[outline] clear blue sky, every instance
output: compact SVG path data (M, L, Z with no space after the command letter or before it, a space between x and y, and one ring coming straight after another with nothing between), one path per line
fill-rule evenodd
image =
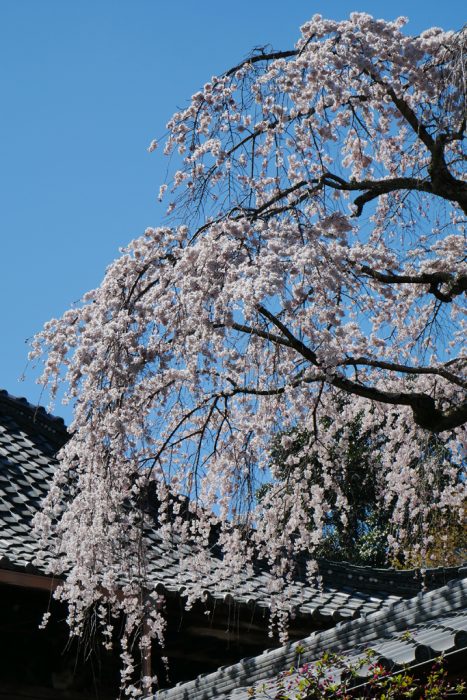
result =
M212 74L218 74L244 57L254 47L270 43L276 48L289 48L298 36L298 27L316 12L339 19L356 10L391 19L402 14L410 17L409 31L416 33L431 25L457 29L467 20L466 3L462 0L413 0L385 2L378 0L170 0L0 0L0 225L1 249L0 300L0 387L36 402L40 393L31 371L22 385L17 382L26 365L27 340L48 319L61 313L87 290L98 285L106 267L117 255L119 247L141 233L147 226L160 224L163 212L155 199L167 165L159 150L150 155L145 151L152 138L162 135L167 120ZM56 412L69 415L57 405Z

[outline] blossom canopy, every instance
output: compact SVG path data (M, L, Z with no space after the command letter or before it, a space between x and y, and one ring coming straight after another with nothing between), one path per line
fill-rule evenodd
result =
M335 458L335 439L345 451L351 419L361 414L363 427L384 436L384 450L377 466L382 501L396 502L392 547L407 534L407 514L425 535L432 510L462 515L467 414L464 299L467 286L465 231L467 186L464 180L465 84L465 34L430 29L415 37L404 33L405 19L388 22L355 12L347 21L329 21L317 15L302 27L297 45L289 51L260 50L220 77L213 77L169 123L165 149L180 166L159 192L169 202L165 226L145 230L108 269L101 286L85 295L82 304L48 323L35 338L32 357L44 356L43 382L55 392L63 380L75 408L70 440L63 451L60 471L38 525L47 548L55 548L57 569L68 573L60 594L73 604L73 622L79 626L89 605L99 601L127 611L127 630L132 631L146 608L136 592L145 586L141 535L145 509L139 508L149 480L157 493L161 534L191 542L193 581L187 600L202 596L209 574L210 531L215 521L229 576L262 556L278 579L271 593L277 614L286 607L286 587L296 553L313 550L322 538L330 488L345 525L347 504L341 488L346 469ZM281 432L284 446L296 427L307 430L310 439L290 457L286 487L269 463L270 437ZM305 457L318 459L323 471L322 484L307 490L304 469L293 469ZM183 518L173 497L187 495L195 518ZM156 611L146 634L161 635L163 625ZM259 504L256 490L266 480L273 483ZM126 580L126 602L116 594Z

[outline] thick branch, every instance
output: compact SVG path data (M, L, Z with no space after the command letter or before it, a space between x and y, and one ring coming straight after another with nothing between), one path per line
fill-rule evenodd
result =
M276 387L272 387L268 389L262 389L249 386L240 386L233 380L227 377L227 381L232 385L233 389L228 392L223 392L221 395L228 398L239 394L248 395L265 396L282 395L288 387L296 388L304 384L311 384L325 381L325 375L305 375L302 371L290 382L283 386Z
M367 366L390 371L414 375L426 374L440 376L448 381L457 385L463 388L467 388L467 383L449 371L442 367L438 368L422 367L416 367L379 360L375 360L363 357L356 358L348 358L338 366Z
M268 340L277 344L285 346L291 348L292 346L287 340L276 334L256 328L242 324L237 323L233 323L228 326L234 330L259 337L263 339ZM223 328L227 327L227 324L216 324L213 326L215 329L219 328Z
M393 88L389 86L383 81L375 81L385 85L385 86L389 95L396 106L422 142L423 142L430 152L433 152L435 143L432 137L429 133L424 125L420 122L415 113L405 101L397 95Z
M330 381L332 385L349 393L382 403L393 405L406 405L412 409L415 423L425 429L435 433L454 429L463 425L467 420L467 401L445 411L437 408L434 399L425 393L390 392L381 390L375 387L363 385L343 377L334 376Z
M292 57L297 55L297 50L289 50L287 51L280 51L268 53L262 52L251 56L227 71L223 75L226 77L233 75L239 70L246 65L253 64L263 61L268 61Z
M342 375L331 373L319 363L316 353L308 347L291 332L279 318L260 304L257 309L261 315L269 320L282 334L288 342L287 344L294 349L314 366L323 369L324 375L319 378L333 386L348 393L391 405L405 405L410 407L413 412L415 423L421 427L435 433L456 428L464 424L467 420L467 401L455 407L443 411L437 407L433 398L427 394L416 392L397 392L385 391L373 386L368 386L352 380ZM415 374L415 369L402 365L381 362L377 365L367 358L360 358L358 364L365 364L391 370ZM423 368L418 374L432 373L442 375L446 372L442 368L429 372L427 368ZM349 361L344 364L357 364L357 360ZM265 339L272 340L264 333ZM455 383L459 385L459 380L452 375L456 379ZM277 394L277 389L272 391Z
M443 133L436 139L432 153L432 157L428 169L433 187L433 192L439 196L449 200L457 202L461 207L464 213L467 214L467 183L456 179L450 172L445 160L445 152L446 138Z
M432 186L429 182L415 178L407 177L390 178L376 181L369 180L357 181L347 181L331 173L326 173L322 178L323 184L341 191L367 191L355 199L354 203L357 208L354 216L360 216L365 204L381 195L400 190L402 189L429 192L433 192Z
M432 185L427 181L409 177L390 178L381 180L348 181L336 175L327 172L319 178L309 181L301 181L284 190L280 191L269 200L252 212L254 216L258 216L267 211L269 215L276 215L297 206L312 194L327 186L340 191L363 191L363 193L355 199L354 203L356 207L355 217L360 216L365 204L381 195L400 190L412 190L433 193ZM268 210L271 205L282 200L295 191L309 185L314 186L307 190L291 203L286 206Z
M378 77L374 72L366 71L375 83L384 87L394 104L416 134L426 146L431 153L434 149L435 143L432 137L427 130L425 126L421 123L412 109L403 98L399 97L393 88L383 79Z
M441 301L449 303L457 296L467 291L467 275L461 275L457 277L447 272L422 273L417 275L402 275L391 273L382 273L372 269L368 266L362 265L361 272L378 281L389 284L429 284L429 292ZM448 290L442 293L439 288L442 283L448 285Z
M259 312L279 329L287 339L291 347L298 351L303 357L311 362L315 366L319 366L316 354L301 341L295 337L283 323L273 314L260 304L258 307Z
M405 100L397 95L394 89L383 80L370 73L371 78L377 83L385 88L393 103L431 154L431 160L428 170L431 181L433 193L450 201L454 201L460 205L463 211L467 214L467 184L461 180L457 180L450 172L445 160L444 151L447 140L446 134L441 134L435 139L431 136L426 127L418 118L415 113ZM462 126L456 137L461 138L463 131Z
M292 347L290 343L282 337L268 331L262 331L261 329L257 329L241 324L233 323L232 326L233 329L238 331L257 336L262 338L287 347Z

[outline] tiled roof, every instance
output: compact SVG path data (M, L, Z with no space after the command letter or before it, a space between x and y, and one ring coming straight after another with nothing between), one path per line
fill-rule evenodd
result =
M287 591L295 615L300 615L319 626L328 626L374 612L388 606L401 599L413 596L423 588L435 588L458 576L458 568L428 570L424 581L418 570L399 571L392 569L376 569L320 560L321 583L313 587L303 579L297 578ZM190 570L183 558L190 555L188 546L171 548L167 542L160 542L156 531L148 534L152 541L150 549L154 554L148 562L149 577L156 583L158 591L171 594L180 591L190 578ZM206 591L206 598L216 601L234 602L252 607L269 609L269 585L272 577L264 568L258 567L249 575L245 574L236 583L234 592L225 580ZM211 556L212 570L216 570L220 563L216 556Z
M389 669L396 669L404 664L414 664L426 661L442 652L448 654L462 651L467 652L467 578L463 578L433 591L421 593L409 600L399 601L386 609L346 623L341 623L328 630L315 633L303 640L277 649L267 651L256 657L243 660L233 666L220 668L217 672L199 677L195 680L157 693L156 700L252 700L264 700L275 697L279 691L281 674L296 666L317 661L326 651L341 654L350 662L357 661L366 649L374 650L376 658ZM368 666L363 666L359 672L363 683L368 675ZM334 671L335 679L340 679L337 667ZM459 573L467 575L467 567Z
M33 565L38 545L31 534L31 520L48 490L57 463L54 456L67 439L67 432L63 421L30 404L24 399L17 399L4 392L0 392L0 568L45 573ZM321 586L311 586L298 576L291 589L290 599L297 615L306 621L307 628L331 626L342 620L349 620L384 608L401 599L413 595L423 587L437 587L458 576L458 569L436 569L428 572L422 582L419 572L376 569L322 561L319 566L322 579ZM161 541L156 528L148 533L149 555L148 567L149 579L155 589L168 595L181 595L189 582L191 571L187 565L189 549ZM270 575L264 567L257 566L255 571L243 575L232 591L228 581L210 587L206 592L207 599L268 610ZM212 571L220 567L219 555L212 554Z
M36 544L31 535L31 519L37 511L49 488L56 465L54 455L67 440L67 432L63 420L50 415L41 407L35 407L23 399L14 398L5 391L0 391L0 567L5 568L19 568L31 570L36 550Z

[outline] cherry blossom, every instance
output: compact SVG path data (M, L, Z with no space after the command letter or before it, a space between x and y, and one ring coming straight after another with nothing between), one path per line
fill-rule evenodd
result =
M144 505L149 488L157 497L161 537L191 544L185 559L193 579L185 591L188 605L227 575L233 581L260 556L271 570L271 614L284 634L288 607L287 585L293 576L295 555L308 551L310 582L316 574L312 553L322 537L326 511L325 490L333 487L345 522L347 506L341 489L342 469L333 456L337 434L345 450L346 426L358 412L365 426L384 434L385 448L380 468L381 499L397 503L391 548L407 540L407 515L423 556L432 510L462 518L465 496L466 399L464 294L467 288L464 226L467 206L462 147L465 128L465 35L432 28L415 37L406 33L404 17L390 23L358 12L341 23L315 16L305 24L293 50L267 53L260 51L219 77L212 77L170 121L163 151L181 165L158 194L168 204L165 226L147 229L109 266L101 285L60 318L51 320L35 338L31 357L44 359L42 381L54 395L63 383L75 414L55 482L36 524L49 565L67 578L57 594L68 601L71 630L80 634L91 610L99 609L105 639L110 639L107 611L126 614L123 682L135 693L128 639L140 629L142 654L153 636L163 644L164 619L153 599L145 572L145 528L152 525ZM311 435L301 454L291 456L287 489L269 461L271 436L298 427ZM326 488L305 489L303 472L293 467L306 456L319 458ZM222 573L209 555L210 533L215 523L223 552ZM272 485L258 505L255 491L267 479ZM187 497L193 518L178 510L181 496ZM441 441L449 458L436 458L436 441Z

